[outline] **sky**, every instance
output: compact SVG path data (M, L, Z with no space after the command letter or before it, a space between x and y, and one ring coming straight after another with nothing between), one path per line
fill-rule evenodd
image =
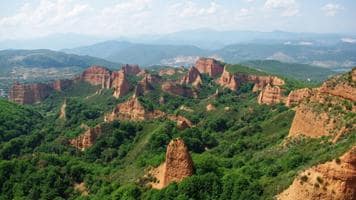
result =
M131 0L127 1L121 0L14 0L8 1L0 0L0 40L34 38L54 34L71 33L107 37L134 36L148 34L164 34L189 29L210 28L218 30L237 30L270 31L278 30L294 32L341 33L356 33L356 0Z

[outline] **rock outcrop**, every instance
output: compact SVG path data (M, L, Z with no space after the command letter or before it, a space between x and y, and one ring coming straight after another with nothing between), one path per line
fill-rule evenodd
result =
M48 84L39 83L29 84L24 84L16 83L10 88L9 95L9 100L19 104L33 104L38 103L45 99L47 97L53 92L53 88Z
M236 91L238 89L239 85L238 80L237 82L237 77L226 70L226 68L225 68L219 80L218 79L218 84L222 86L223 87L229 88L231 90Z
M106 68L100 66L94 65L85 70L81 75L81 80L82 80L91 84L92 85L103 85L103 88L109 88L110 82L110 77L111 71Z
M101 134L102 132L101 126L99 125L93 128L90 128L76 138L73 139L69 141L70 145L74 146L74 147L83 151L88 148L92 146L96 140Z
M172 82L166 82L161 85L161 88L163 91L173 95L188 97L192 97L194 96L194 92L189 88Z
M131 87L126 77L125 71L121 70L117 72L113 72L111 75L111 84L109 88L113 88L114 90L113 96L117 98L124 96L130 92L130 89Z
M138 65L134 65L126 64L122 66L122 70L126 73L124 74L131 75L139 75L137 74L141 73L142 70L140 69Z
M282 86L285 84L284 80L279 78L275 76L265 76L249 75L248 78L248 80L254 83L253 92L256 92L264 89L268 84L274 86Z
M334 129L334 125L333 121L326 112L317 113L312 109L308 106L304 104L302 104L296 108L296 112L289 132L289 137L293 137L295 136L302 135L310 137L317 137L330 135L333 129Z
M213 78L215 78L220 75L223 71L224 70L224 66L218 61L214 59L210 58L201 58L196 61L195 66L200 73L204 73L207 74Z
M286 106L290 107L290 106L299 104L300 103L305 99L310 98L312 94L312 90L308 88L304 88L302 89L294 90L290 92L286 100Z
M187 147L183 140L178 138L171 141L167 147L166 156L165 162L157 168L151 172L154 177L156 177L157 181L153 183L151 183L152 187L157 189L161 189L167 186L173 182L180 182L185 178L193 175L194 171L193 166L193 162Z
M283 101L282 89L278 86L271 86L269 83L260 93L258 97L258 103L261 104L266 104L268 105L277 104Z
M318 165L307 170L301 173L294 181L290 187L276 197L279 200L352 200L356 199L356 145L352 149L347 152L340 158L323 164Z
M182 78L180 82L182 84L191 84L195 87L198 87L202 85L202 79L199 71L195 67L191 67L186 75L182 77Z
M351 100L352 101L356 102L356 87L349 84L344 83L333 85L329 85L329 83L327 82L320 87L320 92L329 94L334 96L338 96L342 98Z
M354 69L353 67L351 74L351 78L353 82L356 82L356 66Z

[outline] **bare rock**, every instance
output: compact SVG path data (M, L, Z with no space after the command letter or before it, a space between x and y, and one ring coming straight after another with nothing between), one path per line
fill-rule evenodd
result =
M356 199L356 146L355 146L343 155L339 159L315 166L301 173L294 181L290 187L277 196L277 200L352 200Z
M198 70L200 73L204 73L207 74L213 78L215 78L220 75L223 71L224 70L224 66L218 61L214 59L210 58L201 58L196 61L195 66Z
M93 128L90 128L76 138L69 141L70 145L71 145L83 151L88 148L92 146L95 142L96 140L102 132L101 127L100 125L97 126Z
M111 75L111 81L112 79L111 87L114 88L114 92L113 96L117 98L124 96L129 93L131 87L126 77L125 71L121 70L117 72L113 72Z
M16 83L10 88L9 95L9 100L19 104L33 104L38 103L45 99L47 97L53 92L53 88L50 85L41 83L27 84L22 84Z
M182 77L181 81L181 84L191 84L195 87L197 87L201 86L202 82L202 79L199 71L195 67L191 67L186 75Z
M151 172L156 178L158 181L155 183L151 183L152 187L157 189L161 189L167 186L173 182L180 182L185 178L193 175L194 171L193 166L193 162L187 147L183 140L178 138L171 141L167 147L166 156L165 162L162 165Z
M278 86L271 86L269 83L260 93L258 97L258 103L261 104L265 104L270 105L279 103L283 101L282 91L280 87Z
M299 104L299 103L305 99L310 98L312 94L312 90L308 88L304 88L302 89L294 90L290 92L287 98L286 102L286 106L290 107L290 106Z
M207 105L206 108L207 111L212 111L216 110L216 107L212 104L211 103Z
M90 67L83 72L80 79L91 84L92 85L102 85L106 87L107 88L109 88L108 83L109 81L110 83L110 70L109 70L106 68L99 66L97 66L95 65Z

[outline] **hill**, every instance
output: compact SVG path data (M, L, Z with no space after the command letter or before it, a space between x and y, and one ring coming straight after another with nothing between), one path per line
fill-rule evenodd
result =
M65 49L62 51L69 53L74 53L80 55L86 55L99 57L113 62L133 63L145 66L153 65L158 64L163 64L164 60L168 59L172 59L176 57L204 56L209 52L194 46L186 45L165 45L143 44L126 42L114 41L108 41L106 42L98 43L93 45L75 48L73 49Z
M355 90L356 70L332 78L316 89L302 82L287 79L241 65L233 65L202 57L191 69L165 67L141 70L134 66L126 65L119 71L98 67L90 67L83 72L81 78L62 90L53 92L39 103L32 105L17 105L4 101L4 106L12 110L24 111L25 120L18 123L30 124L26 133L0 142L0 192L0 199L169 199L217 199L258 200L273 199L291 185L300 171L337 158L356 145L355 126L355 102L352 95ZM20 113L5 111L0 120L11 126L0 127L7 131L17 130L17 125L13 130L11 123ZM166 171L162 188L154 190L151 186L161 180L153 172L163 166ZM330 119L322 122L332 125L333 129L317 127L315 132L311 127L323 119L326 114ZM301 133L295 134L291 126L306 127ZM315 113L316 118L312 121L309 113ZM297 112L307 107L309 112ZM27 98L21 95L15 98ZM25 113L29 109L34 113ZM36 118L35 126L31 125ZM321 186L318 191L324 191Z
M294 63L290 63L282 62L274 60L255 60L253 61L248 61L241 63L243 64L255 69L256 69L279 75L286 77L293 78L306 81L319 82L327 79L332 75L336 74L336 72L326 68L304 64Z

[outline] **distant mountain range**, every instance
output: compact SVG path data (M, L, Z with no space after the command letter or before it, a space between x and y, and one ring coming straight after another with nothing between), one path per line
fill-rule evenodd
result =
M159 45L190 45L205 49L214 50L222 48L228 45L244 43L272 44L295 43L301 42L307 43L311 42L316 45L333 45L340 42L351 43L356 43L356 34L342 34L332 33L328 34L324 33L298 33L282 31L263 32L259 31L238 31L234 30L226 31L216 30L208 28L200 28L202 29L186 30L164 34L160 34L132 36L95 36L70 33L60 34L56 34L30 39L6 40L0 40L0 49L48 49L57 50L67 48L73 48L81 46L86 46L110 40L114 40L127 41L133 43L139 43Z
M331 45L325 45L315 44L314 42L300 41L270 44L258 43L250 43L229 45L219 49L213 50L209 50L190 45L160 45L137 43L118 41L107 41L92 45L69 49L62 50L63 52L81 55L86 55L99 57L113 62L134 63L145 66L156 65L191 65L199 57L203 56L216 58L231 63L237 63L252 60L276 60L284 62L308 64L326 68L339 69L348 69L356 65L356 44L339 42Z

